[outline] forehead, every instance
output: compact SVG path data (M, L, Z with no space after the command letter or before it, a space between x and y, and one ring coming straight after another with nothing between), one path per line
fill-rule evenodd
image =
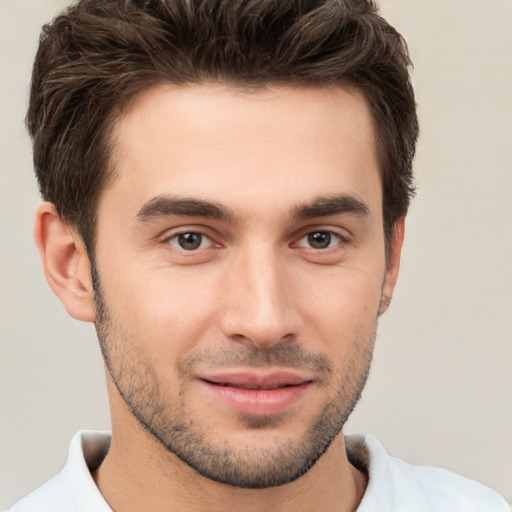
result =
M356 91L344 88L308 87L297 88L281 87L244 91L217 84L192 86L160 85L140 94L116 124L113 137L116 157L116 177L100 198L100 204L115 200L116 194L124 199L124 207L142 205L153 197L164 194L180 195L227 203L236 210L237 206L246 207L257 197L261 207L272 204L275 211L283 203L308 202L311 197L336 193L348 193L359 196L370 195L364 200L381 203L381 191L372 118L364 97Z

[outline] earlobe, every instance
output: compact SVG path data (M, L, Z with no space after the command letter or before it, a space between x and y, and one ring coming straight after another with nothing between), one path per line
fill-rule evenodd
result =
M379 315L382 315L388 308L391 302L393 293L398 277L400 265L401 252L404 238L405 224L405 219L401 218L394 224L393 231L393 237L387 263L386 275L384 280Z
M94 311L93 292L91 283L90 264L86 249L81 239L73 228L61 220L52 203L44 202L37 208L34 231L34 236L42 261L47 281L54 292L59 298L70 315L78 320L90 322L94 321Z

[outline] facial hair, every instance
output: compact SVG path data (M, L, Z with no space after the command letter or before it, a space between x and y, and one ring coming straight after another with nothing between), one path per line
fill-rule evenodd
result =
M140 426L168 451L205 477L219 483L241 488L262 489L286 484L300 478L317 462L340 432L359 399L366 382L371 364L377 319L370 339L354 341L356 349L343 375L336 374L333 363L324 355L308 353L296 342L278 343L266 349L238 345L230 350L211 349L198 352L186 358L178 365L179 385L171 398L164 396L160 379L143 349L135 343L130 334L122 331L121 324L103 298L97 272L93 269L94 296L96 312L95 325L105 364L118 391ZM195 368L203 361L216 368L242 366L257 368L281 367L313 371L320 386L332 386L332 382L336 382L335 390L305 432L300 440L277 441L272 446L263 449L250 444L249 437L246 446L233 446L207 437L210 433L197 417L188 411L186 385L193 377ZM282 419L279 415L260 418L241 414L238 420L253 434L277 426Z

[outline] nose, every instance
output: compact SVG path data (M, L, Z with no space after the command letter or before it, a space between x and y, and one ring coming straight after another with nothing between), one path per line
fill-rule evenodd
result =
M222 294L224 298L221 314L221 327L225 336L233 340L261 348L268 348L276 344L295 339L298 334L300 320L296 305L297 297L294 297L294 289L289 271L286 267L285 259L273 250L260 247L250 249L236 256L226 273L225 286Z

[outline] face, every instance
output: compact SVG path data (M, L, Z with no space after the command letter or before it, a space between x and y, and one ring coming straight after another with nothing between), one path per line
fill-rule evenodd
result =
M96 252L96 325L106 363L116 389L114 399L127 406L133 416L118 429L145 428L159 444L210 479L236 486L259 488L283 484L299 477L315 463L339 432L360 395L368 373L383 293L390 293L392 286L384 251L381 185L369 110L359 93L344 90L276 88L255 92L243 92L219 86L161 86L142 94L115 127L116 176L99 200Z

